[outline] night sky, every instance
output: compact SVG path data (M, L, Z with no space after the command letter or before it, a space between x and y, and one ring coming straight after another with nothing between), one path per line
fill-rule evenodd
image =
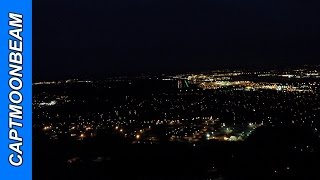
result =
M310 64L316 64L320 62L320 2L315 0L193 0L55 0L34 0L33 13L34 18L33 33L33 47L34 79L54 79L110 73L157 72L192 71L213 69L219 67L231 67L259 65Z

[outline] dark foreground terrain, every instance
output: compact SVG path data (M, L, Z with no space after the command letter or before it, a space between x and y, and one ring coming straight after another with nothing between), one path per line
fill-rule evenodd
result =
M100 135L95 138L82 141L49 141L44 138L34 140L34 179L39 180L79 180L92 179L96 180L109 179L165 179L271 179L320 179L320 166L318 165L320 158L318 137L311 132L301 127L282 127L272 128L260 127L244 142L218 142L210 141L194 145L190 144L168 143L160 143L155 145L145 144L130 144L113 135L109 134Z

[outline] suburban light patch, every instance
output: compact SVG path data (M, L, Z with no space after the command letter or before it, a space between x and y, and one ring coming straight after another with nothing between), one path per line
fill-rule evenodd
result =
M23 108L22 104L23 100L23 95L21 91L23 87L23 72L22 74L23 66L23 39L22 35L23 27L23 17L21 14L13 13L9 13L9 24L10 28L9 33L10 37L8 43L9 53L8 57L9 65L9 74L10 78L8 82L10 89L8 96L10 102L8 106L9 112L8 126L9 130L8 134L9 140L10 138L9 148L11 152L8 156L9 163L13 166L17 167L23 165L23 152L22 148L23 144L23 139L19 131L23 126Z

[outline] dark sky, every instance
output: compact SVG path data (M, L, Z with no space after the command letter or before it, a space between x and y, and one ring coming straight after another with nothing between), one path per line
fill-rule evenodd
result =
M319 64L320 52L320 2L316 0L196 0L66 0L34 0L33 14L34 18L33 35L34 61L34 79L59 78L64 78L86 74L94 75L106 73L181 71L200 70L228 66L237 66L287 64Z

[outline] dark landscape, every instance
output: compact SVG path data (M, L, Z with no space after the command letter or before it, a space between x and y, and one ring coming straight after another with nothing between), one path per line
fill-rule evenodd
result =
M243 69L225 69L206 72L195 72L176 74L145 74L134 76L116 76L98 79L94 78L36 82L33 86L34 96L33 108L34 124L34 178L39 180L74 179L141 179L146 180L159 179L226 179L319 179L320 141L319 137L320 119L320 75L319 66L302 66L298 68L253 70Z

